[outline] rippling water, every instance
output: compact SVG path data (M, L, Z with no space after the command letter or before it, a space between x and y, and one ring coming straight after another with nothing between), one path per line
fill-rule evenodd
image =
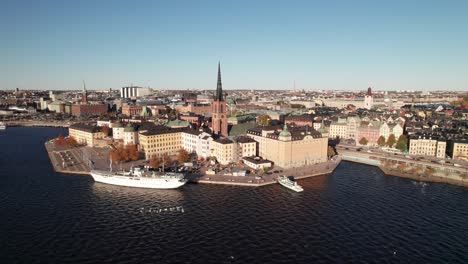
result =
M384 176L377 168L344 162L329 177L318 177L300 181L305 193L294 193L278 185L256 188L194 184L188 184L177 190L152 190L118 187L95 183L90 177L57 174L53 171L43 146L44 141L67 131L53 128L9 128L6 133L0 133L0 259L2 263L337 263L362 262L375 263L468 263L468 189L444 184L423 184L401 178Z

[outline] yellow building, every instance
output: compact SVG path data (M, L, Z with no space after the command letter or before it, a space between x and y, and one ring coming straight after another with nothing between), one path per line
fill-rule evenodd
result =
M211 155L215 157L218 162L223 165L226 165L237 161L237 149L238 145L233 141L229 139L225 138L220 138L211 142Z
M272 161L278 166L285 168L291 168L326 162L327 158L328 138L323 138L319 132L306 127L293 127L289 129L285 124L282 130L277 127L258 127L247 131L247 135L259 143L259 156Z
M101 127L99 127L94 125L82 124L74 124L69 127L69 136L74 138L79 144L85 144L91 147L95 146L98 139L103 139L105 135L104 134L101 130Z
M173 155L177 155L182 146L182 133L186 128L170 128L159 125L157 129L140 132L139 137L140 151L143 151L145 154L145 158L148 160L153 157L162 157L162 155L167 154L171 156Z
M444 159L446 156L446 141L444 140L428 136L420 135L410 136L409 143L409 155L415 155L430 156L439 158Z
M453 141L453 146L452 159L455 160L464 160L468 161L468 142L466 141L458 141L460 142L455 141L454 143Z

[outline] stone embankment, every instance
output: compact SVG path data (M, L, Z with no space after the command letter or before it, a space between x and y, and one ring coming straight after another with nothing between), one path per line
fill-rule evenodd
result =
M64 127L64 128L68 127L72 124L71 123L62 121L5 121L6 126L9 127L58 127Z
M363 152L340 150L340 154L343 160L353 162L379 167L386 175L394 176L411 179L419 181L446 183L461 186L468 187L468 167L458 167L415 160L401 156L394 156L383 153L371 152ZM421 172L428 168L432 168L434 170L430 174ZM405 170L398 168L398 164L406 168ZM410 170L415 168L419 168L419 171ZM394 164L390 166L388 163Z

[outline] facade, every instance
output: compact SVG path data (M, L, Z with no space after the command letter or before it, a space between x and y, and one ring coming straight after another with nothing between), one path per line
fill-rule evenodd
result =
M237 146L236 142L226 138L220 138L211 142L212 154L212 156L216 157L217 161L222 165L226 165L230 163L237 162Z
M122 124L123 123L117 122L112 125L112 135L113 139L118 140L123 140L124 138L124 129L125 129Z
M220 64L218 64L218 75L217 88L214 100L212 104L212 130L213 134L220 135L227 137L228 135L227 109L226 103L223 97Z
M101 104L73 104L71 107L71 114L74 116L97 116L102 114L106 114L108 112L108 108L107 104Z
M152 90L151 88L146 88L135 86L131 86L127 87L122 87L121 90L121 97L124 98L131 98L140 97L144 96L151 95L153 91Z
M369 122L365 121L360 123L362 124L358 127L357 132L356 145L362 145L358 142L363 138L366 138L368 142L367 145L370 146L378 146L377 142L379 137L380 137L380 122L374 121Z
M427 137L423 135L417 136L411 136L409 140L409 154L412 155L430 156L440 158L445 158L446 146L446 142L444 139L435 137Z
M302 115L294 115L286 116L285 118L285 122L287 125L304 126L308 126L313 127L314 119L313 121L313 116L309 114L304 114Z
M333 122L330 124L329 131L329 138L335 138L339 137L341 139L347 139L348 133L348 127L347 123L337 121L339 122Z
M452 147L451 158L454 160L463 160L468 161L468 141L464 140L465 141L460 140L459 141L455 141L452 143Z
M181 136L182 140L182 148L189 152L190 153L195 153L197 152L197 148L199 137L198 137L201 132L193 130L189 130L182 132Z
M153 157L162 157L162 155L167 154L171 156L176 155L182 146L182 133L186 130L183 128L169 128L159 125L157 129L140 132L139 135L140 150L145 153L145 158L148 160Z
M256 156L257 148L257 142L251 138L245 136L241 136L236 139L236 141L238 145L238 156L239 158Z
M264 168L268 168L272 166L272 162L268 160L262 159L258 157L245 157L243 158L242 159L243 163L249 167L256 170L260 170Z
M129 123L124 129L123 136L123 140L125 145L131 144L136 145L139 143L138 137L138 133L133 126Z
M286 124L282 130L277 127L259 127L248 130L247 135L258 142L258 152L260 157L270 160L275 163L275 165L285 168L291 168L326 162L327 158L328 139L321 137L320 133L314 130L309 131L307 127L300 127L288 128Z
M202 133L198 135L197 146L196 152L198 156L205 159L211 156L211 144L213 140L213 139L210 134L206 133L207 132L202 132Z
M142 111L142 106L138 105L134 105L124 104L122 107L122 114L126 116L139 116Z
M96 140L101 139L103 139L105 135L104 134L101 130L101 128L93 125L81 124L74 124L69 127L69 136L74 138L79 144L84 144L91 147L95 146Z

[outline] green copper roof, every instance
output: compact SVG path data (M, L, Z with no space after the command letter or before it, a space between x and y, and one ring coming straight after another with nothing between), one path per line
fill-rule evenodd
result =
M185 121L186 120L174 119L176 120L172 120L165 123L164 125L168 127L186 127L190 126L189 122Z

